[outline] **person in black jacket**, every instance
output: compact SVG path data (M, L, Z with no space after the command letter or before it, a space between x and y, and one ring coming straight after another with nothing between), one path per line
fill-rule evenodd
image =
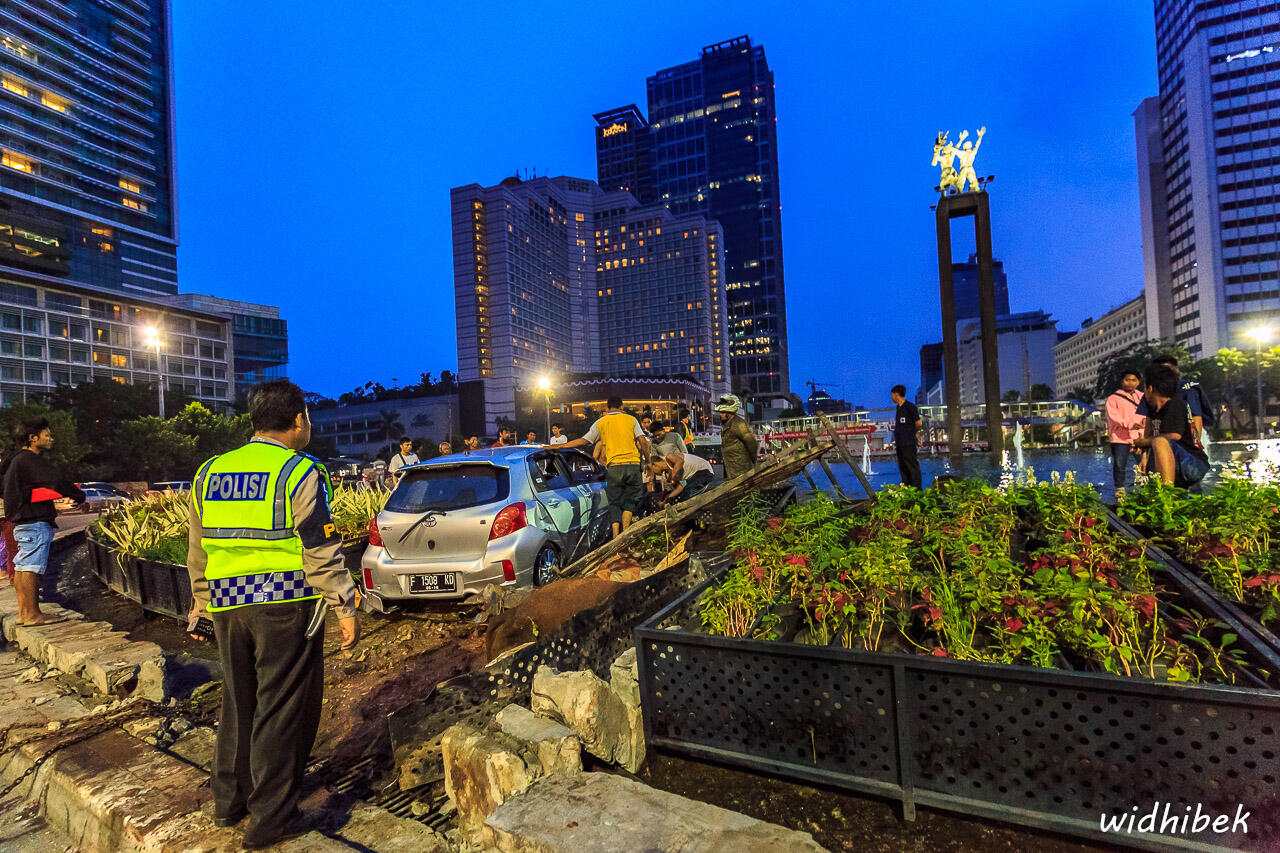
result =
M85 494L72 483L63 480L41 456L53 446L53 436L45 418L27 418L18 424L13 435L15 447L19 448L6 465L3 480L5 514L14 527L14 537L19 548L16 556L14 584L19 604L18 625L25 627L62 621L42 614L39 604L39 579L46 572L56 517L54 501L57 497L70 497L79 502L85 501Z

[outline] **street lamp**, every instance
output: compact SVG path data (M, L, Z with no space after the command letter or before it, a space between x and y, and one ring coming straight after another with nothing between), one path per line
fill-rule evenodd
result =
M536 387L544 393L546 418L545 433L544 431L545 441L550 441L550 412L549 405L551 386L551 382L547 377L543 376L537 380Z
M164 394L164 376L161 361L161 351L163 344L160 332L155 326L146 326L141 329L143 341L146 346L154 348L157 358L156 364L157 372L158 404L158 412L161 419L165 417Z
M1256 382L1257 404L1256 424L1258 440L1263 438L1263 392L1261 372L1261 356L1263 344L1270 341L1273 330L1270 325L1260 325L1249 330L1245 333L1256 341Z

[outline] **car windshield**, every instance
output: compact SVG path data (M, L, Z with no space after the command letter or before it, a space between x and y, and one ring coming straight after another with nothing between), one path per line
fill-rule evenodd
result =
M507 497L509 476L508 470L485 464L473 464L458 466L442 466L411 469L400 482L388 500L385 509L392 512L420 513L430 509L447 510L483 505L503 500Z

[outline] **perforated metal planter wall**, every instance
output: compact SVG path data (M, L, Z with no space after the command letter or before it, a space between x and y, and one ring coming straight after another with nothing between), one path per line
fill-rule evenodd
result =
M108 588L136 602L147 610L185 620L191 608L192 598L189 573L187 567L142 559L119 551L89 535L86 539L92 571ZM347 568L358 568L360 558L367 544L367 537L343 543L342 550L344 562Z
M1088 674L712 636L688 630L698 596L717 579L711 577L636 630L641 691L648 745L790 778L900 799L907 819L922 805L1146 849L1280 850L1280 694L1265 690L1173 684ZM1217 816L1249 812L1246 834L1215 834L1212 829L1182 833L1102 832L1100 815L1142 817L1159 802L1162 817L1185 815L1184 806Z

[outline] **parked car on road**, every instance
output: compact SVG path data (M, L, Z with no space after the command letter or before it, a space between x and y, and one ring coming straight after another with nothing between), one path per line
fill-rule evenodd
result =
M79 483L76 485L83 490L93 489L100 490L127 499L131 499L132 495L128 492L108 482L96 481Z
M575 559L600 544L609 534L604 468L581 452L547 450L535 445L486 449L436 458L406 468L383 510L370 522L370 541L362 557L362 585L366 607L381 612L398 602L422 599L458 599L481 591L487 585L542 585L554 579L562 562Z
M106 490L108 489L95 488L87 484L82 489L87 499L78 506L81 511L98 512L127 502L132 499L126 494L117 489Z
M192 485L192 481L162 481L153 483L151 487L144 495L148 497L165 494L173 494L179 492L190 491Z

